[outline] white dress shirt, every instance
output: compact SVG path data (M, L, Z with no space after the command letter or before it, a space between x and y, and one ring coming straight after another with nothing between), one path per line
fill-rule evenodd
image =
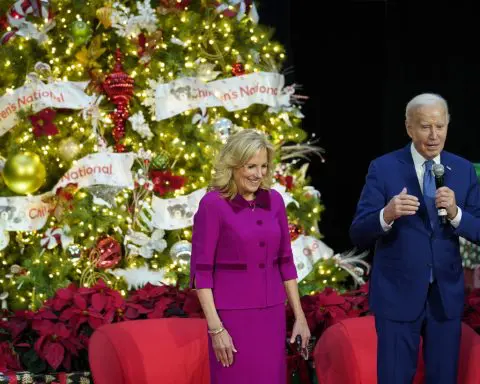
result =
M410 148L417 176L419 183L420 188L423 195L423 180L425 172L425 162L427 161L416 149L412 143ZM456 229L460 223L462 215L462 210L458 207L457 215L451 220L449 220L451 225ZM394 222L387 224L384 219L383 214L385 207L380 212L380 222L382 227L384 231L388 231L391 229ZM440 164L440 155L437 155L433 160L435 164Z

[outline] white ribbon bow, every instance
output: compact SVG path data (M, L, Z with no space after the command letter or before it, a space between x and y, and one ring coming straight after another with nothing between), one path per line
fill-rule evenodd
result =
M37 62L34 67L34 71L27 74L26 76L26 80L25 84L38 84L40 83L45 84L43 80L41 79L42 75L47 78L48 83L50 83L54 81L53 77L51 75L51 69L50 65L42 62Z
M165 233L162 229L157 229L152 233L151 237L142 232L137 232L130 229L128 233L125 237L125 242L131 241L134 244L127 244L127 248L129 249L129 254L138 255L148 259L153 256L154 251L161 252L167 247L167 242L163 238Z
M304 192L304 196L311 196L319 200L321 196L321 193L316 189L312 186L304 186L303 188Z
M246 12L247 6L245 0L228 0L226 3L218 5L216 9L219 14L229 9L230 6L235 6L239 5L239 10L237 14L237 20L242 20L246 16ZM259 15L255 5L253 1L252 1L249 13L248 15L256 25L259 21Z
M57 25L54 20L48 20L49 14L48 7L49 9L49 0L31 1L28 2L28 7L24 10L22 7L25 1L19 0L11 7L8 13L7 18L10 25L13 29L16 29L15 34L20 36L32 38L42 43L47 40L47 33ZM26 15L33 14L34 16L43 18L47 23L39 30L33 23L26 20Z
M101 117L100 107L99 106L102 101L104 97L103 95L99 95L96 99L92 99L92 101L87 107L80 111L80 113L82 117L85 121L91 120L91 123L95 133L96 135L99 121Z
M197 124L200 126L203 124L207 124L209 119L206 108L207 107L203 106L199 108L201 109L201 114L198 113L193 116L192 120L192 124Z
M50 228L45 232L43 237L40 241L41 247L48 249L54 249L57 245L61 244L64 249L73 242L73 237L68 236L66 233L69 232L69 227L65 226L63 229L58 227Z

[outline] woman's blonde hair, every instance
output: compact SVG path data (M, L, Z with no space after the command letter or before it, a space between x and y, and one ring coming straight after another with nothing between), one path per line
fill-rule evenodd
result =
M273 171L273 162L275 154L275 149L264 134L254 129L245 129L230 136L218 155L214 169L214 174L209 186L209 190L217 190L226 198L232 199L237 195L238 191L236 184L233 177L233 171L242 167L261 149L267 150L267 175L261 180L260 188L266 189L270 189L272 183Z

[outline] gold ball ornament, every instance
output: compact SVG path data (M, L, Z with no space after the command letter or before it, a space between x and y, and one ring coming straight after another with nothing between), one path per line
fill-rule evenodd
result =
M15 155L7 159L3 172L4 181L8 188L15 193L24 195L34 193L44 184L46 177L46 170L39 157L37 154L29 152L23 152Z
M71 161L75 159L80 152L81 149L79 143L73 138L71 137L61 140L58 147L59 151L59 154L62 159L66 161Z

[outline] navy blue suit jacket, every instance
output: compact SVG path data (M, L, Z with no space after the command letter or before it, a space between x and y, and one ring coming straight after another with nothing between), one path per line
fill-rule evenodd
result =
M371 162L366 180L350 230L351 239L356 246L363 248L374 246L375 250L372 273L370 279L370 307L375 314L397 321L413 321L418 317L424 308L428 290L431 267L440 290L444 310L447 317L453 318L462 316L464 301L464 282L462 262L459 250L459 235L478 244L480 240L480 189L473 165L465 159L445 151L441 153L441 162L445 168L444 183L455 192L457 206L462 209L462 217L458 229L452 226L436 224L432 227L420 187L410 150L410 144L403 148L378 158ZM380 221L380 212L395 195L399 194L405 186L407 193L419 197L420 207L416 214L398 218L388 232L383 231Z

